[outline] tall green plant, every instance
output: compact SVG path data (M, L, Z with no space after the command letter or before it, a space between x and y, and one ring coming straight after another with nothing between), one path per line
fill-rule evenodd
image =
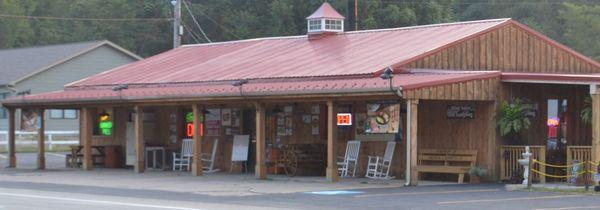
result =
M512 103L508 103L507 101L503 101L499 108L499 114L497 124L501 136L506 137L510 137L514 140L522 131L528 129L531 123L529 119L525 114L529 111L529 107L523 104L523 100L519 99L515 99Z
M580 114L580 117L583 123L588 124L590 124L592 119L592 100L590 96L589 96L584 99L584 106Z

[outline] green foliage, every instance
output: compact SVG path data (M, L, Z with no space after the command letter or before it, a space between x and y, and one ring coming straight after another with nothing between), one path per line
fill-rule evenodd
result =
M504 137L512 135L513 136L519 134L520 132L529 128L531 124L529 118L525 115L530 109L523 105L523 101L520 99L515 99L510 105L507 101L503 101L499 108L499 113L498 117L497 126L500 132L500 135Z
M600 7L595 0L421 0L417 1L401 0L359 0L358 5L358 25L360 30L368 29L389 28L457 21L511 17L589 56L600 59L600 44L597 40L597 36L600 32ZM27 19L0 17L0 48L9 48L80 41L107 39L143 56L150 56L172 48L172 23L168 21L151 22L147 21L124 21L118 22L100 21ZM186 0L193 14L210 39L214 41L225 41L260 37L298 35L306 33L306 17L323 4L322 0ZM169 0L0 0L0 14L10 15L94 18L169 18L174 14ZM206 42L184 6L182 14L185 29L183 44ZM333 7L347 17L353 12L348 9L353 0L329 0ZM346 21L346 28L352 28Z
M477 176L478 177L485 177L487 174L487 170L478 166L474 166L470 168L468 172L471 177Z
M580 117L583 123L588 124L590 124L592 119L592 98L589 96L587 96L584 100L584 105L582 110L580 113Z

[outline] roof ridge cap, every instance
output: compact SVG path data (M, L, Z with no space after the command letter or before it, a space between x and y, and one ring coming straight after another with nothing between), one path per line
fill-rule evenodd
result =
M308 36L304 35L295 35L291 36L280 36L268 37L252 38L248 39L234 40L218 42L207 43L191 44L183 45L180 47L196 47L209 46L226 44L230 44L241 43L258 41L269 40L295 39L304 38Z
M76 42L58 43L52 44L36 45L32 45L23 47L11 48L6 48L0 49L0 51L23 50L28 49L40 48L53 47L65 46L69 45L86 44L84 43L91 44L98 44L103 43L109 41L105 39L100 39L102 40L81 41Z
M393 28L373 29L368 30L350 31L338 35L349 34L357 34L362 33L379 32L391 31L400 30L410 30L424 28L436 27L449 26L457 25L470 24L484 23L491 22L495 22L502 23L513 19L511 18L501 18L497 19L489 19L470 21L455 22L441 23L436 24L420 25Z

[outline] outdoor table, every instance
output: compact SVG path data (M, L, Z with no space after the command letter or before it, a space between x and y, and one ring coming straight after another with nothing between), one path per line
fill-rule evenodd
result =
M149 169L164 170L165 168L165 162L166 156L165 147L161 146L148 146L145 148L146 154L145 159L146 164L146 168ZM161 158L161 164L157 164L157 152L158 154L160 150ZM151 168L148 160L150 155L148 155L148 153L152 154L152 163Z
M78 159L79 157L83 157L82 150L84 146L80 145L73 145L69 147L71 148L71 153L70 166L73 168L78 167L79 163L78 164ZM102 156L104 156L104 150L103 146L92 146L92 151L95 150L97 150L99 155Z

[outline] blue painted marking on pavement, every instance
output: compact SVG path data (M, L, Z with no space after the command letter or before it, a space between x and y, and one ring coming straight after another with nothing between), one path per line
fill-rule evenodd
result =
M354 191L340 190L337 190L333 191L320 191L306 192L306 194L321 195L344 195L357 194L361 194L364 192L360 191Z

